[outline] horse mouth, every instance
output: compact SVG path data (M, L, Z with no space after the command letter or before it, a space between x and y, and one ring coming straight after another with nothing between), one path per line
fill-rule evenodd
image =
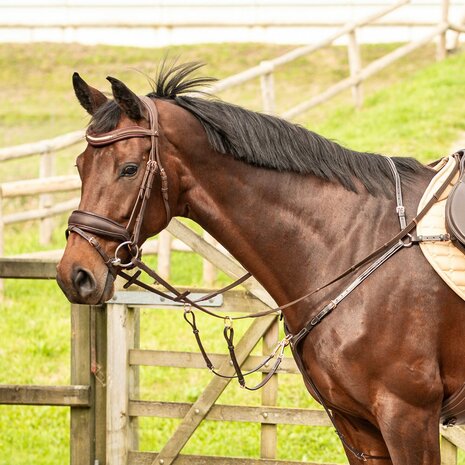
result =
M109 272L108 272L104 288L101 296L101 300L97 303L102 304L106 302L112 298L114 294L114 285L115 279L113 275Z

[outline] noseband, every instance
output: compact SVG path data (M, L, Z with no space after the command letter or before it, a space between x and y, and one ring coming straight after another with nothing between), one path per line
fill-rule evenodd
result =
M118 255L122 247L126 246L132 255L137 257L139 250L140 233L145 214L148 199L150 198L154 177L158 172L161 180L161 193L165 209L166 225L170 222L171 217L168 194L168 179L160 159L158 139L159 135L158 128L158 113L155 103L148 97L142 96L141 100L148 112L149 129L138 126L116 129L100 135L93 134L88 130L86 134L86 140L92 147L102 147L126 139L140 137L151 137L151 148L144 175L135 204L131 213L130 218L126 226L100 215L91 212L76 210L71 213L68 222L67 236L72 232L76 233L88 241L100 254L112 273L116 275L115 266L128 267L133 263L122 263ZM115 252L115 256L110 258L92 234L112 239L120 243Z

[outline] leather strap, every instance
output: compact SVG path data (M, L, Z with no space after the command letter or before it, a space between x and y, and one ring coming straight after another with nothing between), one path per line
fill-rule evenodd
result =
M241 387L248 390L253 391L257 390L264 386L278 370L284 356L284 349L288 342L289 338L280 341L272 353L263 360L260 364L250 371L243 373L238 362L235 352L233 339L234 331L231 324L231 319L225 326L223 333L225 339L228 345L228 350L230 355L230 359L236 373L235 375L224 375L215 370L214 366L209 357L202 343L200 336L200 332L197 326L195 314L188 306L184 312L184 319L191 327L200 351L204 359L206 365L216 376L227 379L237 379ZM269 363L276 356L276 361L262 381L255 386L251 387L246 385L244 377L256 372ZM225 322L229 319L226 317Z
M125 227L118 223L112 220L94 213L80 210L74 210L71 214L68 221L68 231L72 231L77 227L88 232L113 239L120 242L131 241L131 235Z
M99 147L108 145L125 139L137 137L147 137L158 136L158 131L154 129L146 129L139 126L132 126L126 128L116 129L108 132L104 134L93 134L88 131L85 136L88 143L93 146Z
M406 227L406 221L405 208L403 204L402 191L401 182L399 174L394 162L390 157L385 157L391 169L395 181L396 201L397 204L396 211L399 218L400 228L401 230Z
M349 286L327 305L316 315L307 322L301 330L290 339L291 345L297 346L310 332L315 327L328 315L336 308L339 303L343 300L377 269L398 251L405 247L409 247L412 243L406 243L399 241L391 247L354 280Z
M76 226L70 225L67 230L67 236L71 231L79 235L87 241L88 241L91 246L95 248L95 249L99 254L102 258L104 262L107 266L111 274L115 277L118 273L116 269L113 264L113 260L108 256L95 237L89 235L82 229Z

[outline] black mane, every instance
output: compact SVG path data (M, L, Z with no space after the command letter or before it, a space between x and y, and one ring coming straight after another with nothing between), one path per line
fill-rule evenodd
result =
M250 111L238 106L215 99L208 99L192 95L180 95L189 92L203 93L198 88L209 84L215 79L209 78L190 77L191 73L201 66L198 62L168 67L164 62L156 79L151 81L153 91L147 95L154 98L171 100L197 117L205 129L210 144L218 152L231 155L249 164L280 171L290 171L302 174L312 174L327 180L335 180L349 190L356 191L354 179L358 179L371 194L392 193L393 178L389 165L384 156L377 154L353 151L302 127L277 117ZM107 132L115 127L121 115L120 110L115 102L109 101L96 112L91 122L91 129L96 132ZM421 170L423 166L413 158L392 157L403 181L411 179L413 174Z

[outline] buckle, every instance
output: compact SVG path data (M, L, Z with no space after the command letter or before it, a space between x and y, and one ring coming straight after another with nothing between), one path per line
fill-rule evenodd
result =
M156 173L158 170L158 163L155 161L157 160L149 159L147 162L147 164L146 169L150 172Z

